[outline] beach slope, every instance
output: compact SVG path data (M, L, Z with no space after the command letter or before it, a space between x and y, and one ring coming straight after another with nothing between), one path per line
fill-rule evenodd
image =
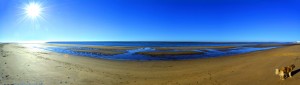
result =
M86 57L68 55L46 51L43 51L35 49L30 49L21 44L1 44L0 55L0 84L27 84L62 85L142 85L280 85L284 84L291 85L296 85L300 83L300 45L287 46L270 50L260 51L249 53L232 56L213 58L189 60L165 61L117 61L98 59ZM278 76L275 75L275 69L284 66L290 65L295 63L296 67L293 73L294 76L285 80L280 80Z

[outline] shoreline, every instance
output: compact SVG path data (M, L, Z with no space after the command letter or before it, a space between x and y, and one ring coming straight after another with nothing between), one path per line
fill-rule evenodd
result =
M132 60L143 61L164 60L179 60L200 59L212 57L216 57L229 56L241 54L258 51L263 50L267 50L281 47L288 46L290 45L284 44L275 44L277 45L269 44L271 45L264 44L264 46L263 47L259 46L254 46L256 47L250 46L196 46L192 47L188 46L174 47L151 47L143 46L145 47L137 46L99 46L79 45L75 45L65 44L67 45L59 44L28 44L23 46L34 48L39 48L45 50L61 53L78 56L84 56L93 58L97 58L111 60Z
M51 84L84 85L97 85L101 84L106 85L115 85L119 84L126 85L155 85L159 84L170 85L213 85L217 84L234 85L249 85L262 84L266 85L295 84L300 83L300 73L296 72L293 78L289 78L284 81L280 80L274 73L275 68L278 68L282 66L286 66L292 63L296 65L296 70L298 70L300 66L300 45L286 46L269 50L259 51L243 54L213 58L185 60L159 61L120 61L108 60L62 54L46 51L38 51L26 48L16 44L5 44L2 49L0 58L0 71L1 73L0 84L20 84L20 82L24 82L28 84L36 83L40 83L48 85ZM4 57L3 55L8 55Z

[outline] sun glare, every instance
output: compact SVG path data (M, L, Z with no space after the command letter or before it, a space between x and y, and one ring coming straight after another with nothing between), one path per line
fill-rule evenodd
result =
M27 16L33 19L34 19L41 16L41 14L43 10L40 4L32 2L32 3L27 4L25 8L24 9Z

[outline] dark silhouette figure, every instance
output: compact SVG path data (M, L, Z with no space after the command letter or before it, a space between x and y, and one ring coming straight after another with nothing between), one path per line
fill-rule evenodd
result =
M298 70L294 70L291 74L293 76L299 72L300 72L300 69L296 69Z

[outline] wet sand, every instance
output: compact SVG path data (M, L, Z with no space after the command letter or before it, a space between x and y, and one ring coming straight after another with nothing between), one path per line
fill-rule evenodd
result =
M175 52L177 51L169 52L165 52L161 51L163 52L158 51L156 52L137 52L137 54L145 55L155 57L160 57L169 56L173 56L188 55L197 55L205 53L203 52L189 51L179 51Z
M300 45L287 46L270 50L260 51L232 56L213 58L189 60L167 61L117 61L98 59L86 57L68 55L46 51L41 51L34 49L29 49L16 44L7 44L1 45L0 56L0 84L33 84L56 85L296 85L300 83ZM279 79L279 77L274 74L275 68L289 65L294 63L296 66L293 78L289 78L283 81Z
M183 55L198 55L208 51L209 50L226 51L228 51L234 48L236 48L239 46L189 46L171 47L151 47L133 46L93 46L85 45L59 44L42 44L46 46L57 47L83 47L87 49L85 49L71 48L67 50L71 50L75 52L82 52L98 54L103 55L112 56L127 53L129 49L130 50L142 49L140 50L147 49L152 49L156 51L147 51L135 52L134 54L144 55L149 56L154 56L158 57ZM249 47L248 45L247 47ZM92 49L94 50L91 50Z

